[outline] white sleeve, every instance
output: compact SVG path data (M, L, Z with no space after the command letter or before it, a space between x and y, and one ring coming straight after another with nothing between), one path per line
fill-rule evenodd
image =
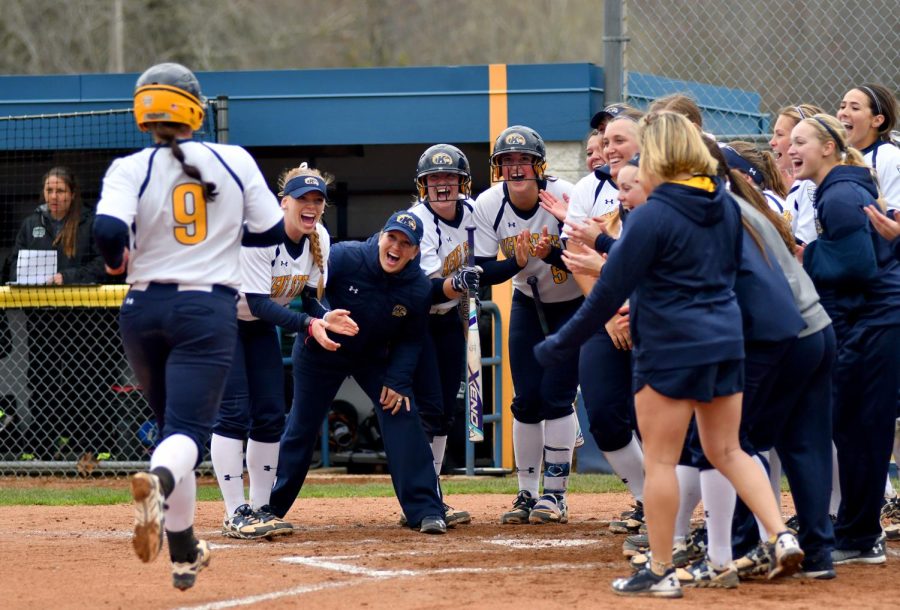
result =
M130 163L128 159L119 158L114 161L108 169L103 179L101 196L96 208L96 215L105 215L117 218L123 221L126 225L131 226L137 213L138 197L141 181L139 176L135 176L132 170L136 164Z
M877 170L879 185L882 195L886 201L888 209L900 210L900 149L892 145L885 145L880 147L880 154L877 160Z
M241 291L245 294L255 294L270 295L272 283L272 261L274 257L274 247L255 248L251 247L241 247L240 256L241 280Z
M283 212L276 197L269 189L255 161L249 153L241 149L246 156L245 162L246 166L244 188L244 217L249 233L262 233L270 229L283 219Z
M493 227L493 216L497 211L492 204L491 189L483 193L476 199L474 207L474 220L476 228L475 235L475 255L479 257L497 257L499 246L499 239Z

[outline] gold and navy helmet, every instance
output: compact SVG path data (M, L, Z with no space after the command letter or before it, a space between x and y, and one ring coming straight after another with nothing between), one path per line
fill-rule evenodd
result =
M419 198L425 200L427 196L426 176L438 173L447 173L459 175L459 192L465 196L471 194L471 173L468 159L462 151L456 147L448 144L437 144L428 148L420 157L417 165L416 182Z
M538 180L543 180L546 167L546 146L541 136L534 130L526 126L516 125L507 128L499 134L495 142L493 152L490 159L492 174L492 180L496 182L502 180L502 173L499 159L503 154L515 152L529 154L534 157L532 165L536 176Z
M176 63L160 63L149 68L137 79L134 95L134 115L139 128L146 132L150 123L163 122L184 124L196 131L202 126L207 101L201 94L199 81L189 68Z

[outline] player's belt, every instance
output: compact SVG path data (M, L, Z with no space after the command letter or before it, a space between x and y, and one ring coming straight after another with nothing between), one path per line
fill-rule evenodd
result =
M233 288L228 286L217 284L198 284L176 283L150 282L137 282L131 285L131 290L138 291L146 291L150 289L158 290L162 289L180 292L190 291L211 292L218 292L222 291L232 295L238 292Z

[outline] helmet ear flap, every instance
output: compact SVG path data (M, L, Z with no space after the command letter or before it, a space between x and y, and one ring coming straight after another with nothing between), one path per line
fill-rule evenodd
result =
M199 82L193 72L184 66L176 63L163 63L152 66L138 78L134 94L134 116L139 128L146 132L150 123L159 122L177 123L187 125L196 132L202 126L205 115L206 102L201 93Z

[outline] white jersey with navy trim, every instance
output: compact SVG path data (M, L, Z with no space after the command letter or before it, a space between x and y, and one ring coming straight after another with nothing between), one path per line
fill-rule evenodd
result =
M531 235L532 247L540 238L543 227L547 227L554 246L560 246L561 223L538 204L531 212L522 212L515 208L504 195L503 183L498 183L479 195L475 202L476 244L476 257L496 257L499 248L507 258L515 257L515 244L517 235L527 228ZM550 265L535 257L530 257L526 266L513 277L513 287L529 297L533 296L526 279L533 274L537 279L541 300L550 303L568 301L583 295L569 272ZM545 189L559 200L572 192L573 185L567 181L555 178L549 178Z
M784 218L788 223L793 224L794 215L791 208L787 205L785 200L781 198L778 194L771 190L765 188L762 193L769 207L776 213Z
M609 176L600 175L594 171L580 179L573 188L565 221L570 224L580 224L590 218L597 217L607 218L618 210L618 188Z
M191 141L178 141L187 163L197 167L204 181L215 183L217 195L213 201L204 201L201 184L186 175L168 146L151 147L114 161L104 177L102 193L95 212L120 219L131 228L130 251L126 278L129 283L155 282L203 285L218 284L239 288L241 280L239 260L240 244L244 223L251 233L261 233L274 227L284 217L278 201L268 187L254 159L240 146Z
M794 236L806 245L817 239L816 218L814 206L816 186L811 180L797 180L792 186L785 201L787 209L791 210L793 215L791 225Z
M889 142L882 141L868 152L864 154L864 161L875 170L878 180L878 184L881 195L887 203L887 209L900 210L900 148Z
M459 198L462 212L458 225L440 217L423 201L416 202L410 209L423 223L423 236L420 246L420 267L429 278L447 278L462 266L466 265L468 260L468 234L465 228L474 224L474 201L467 198ZM447 312L458 304L458 298L442 303L431 306L431 313Z
M305 235L301 241L302 249L298 258L294 259L285 244L261 248L241 247L240 261L242 281L240 299L238 303L238 319L246 321L258 320L250 312L245 294L268 294L273 302L284 307L289 305L301 292L305 286L317 287L321 273L312 254L310 240ZM330 250L330 238L323 224L316 225L325 273L324 281L327 282L327 263Z

